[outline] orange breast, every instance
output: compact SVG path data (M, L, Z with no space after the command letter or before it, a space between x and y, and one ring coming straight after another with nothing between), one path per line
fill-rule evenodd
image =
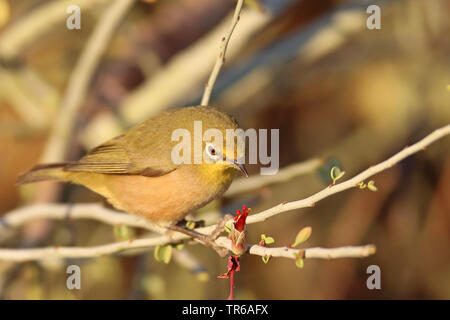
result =
M162 225L175 222L182 219L188 214L203 206L224 193L231 183L232 177L218 177L216 184L213 179L205 182L201 175L197 174L187 167L180 166L178 169L159 177L148 177L136 175L110 175L90 173L88 179L86 174L79 174L71 179L74 183L83 184L92 190L106 197L111 204L118 209L143 216L155 223ZM97 175L94 179L93 175Z

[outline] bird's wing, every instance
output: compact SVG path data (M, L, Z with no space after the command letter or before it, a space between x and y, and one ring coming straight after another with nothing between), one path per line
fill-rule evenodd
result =
M64 167L64 171L77 171L98 173L107 174L127 174L142 175L152 177L164 175L176 169L177 166L170 161L160 161L163 159L154 159L150 156L145 156L145 153L141 154L142 149L140 153L131 151L134 148L129 148L125 142L122 135L103 144L95 148L77 162L70 163Z

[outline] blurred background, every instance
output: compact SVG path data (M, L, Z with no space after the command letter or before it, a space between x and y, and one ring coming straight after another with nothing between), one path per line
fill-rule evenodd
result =
M334 164L346 171L346 179L385 159L450 121L450 2L446 0L347 1L343 0L247 0L229 46L226 62L213 91L211 104L233 114L243 128L280 128L280 167L316 158L323 159L323 166L287 181L227 196L201 211L232 213L244 203L257 212L282 202L301 199L318 191L330 184L329 171ZM15 184L18 174L46 159L75 160L91 148L122 132L137 122L169 108L198 104L217 55L220 40L228 28L236 2L232 0L171 0L135 1L123 17L93 69L87 88L70 98L70 89L80 81L74 74L91 35L114 1L108 0L71 1L17 0L0 0L0 210L0 215L21 206L38 202L105 202L100 197L80 186L43 183L19 189ZM249 242L258 242L262 233L275 238L275 246L290 245L301 227L312 226L313 233L304 247L376 244L377 254L365 259L306 260L303 269L297 268L293 260L277 258L264 264L258 256L245 255L235 279L236 299L450 299L450 139L445 138L373 178L379 191L352 189L325 199L314 207L281 214L267 221L249 226ZM229 282L216 276L226 271L226 260L220 259L213 250L195 244L179 251L169 264L155 261L151 250L135 255L69 260L20 263L0 261L0 299L225 299L229 292ZM64 221L34 220L17 230L0 229L1 248L20 248L50 246L92 246L145 235L142 230L119 229L90 220ZM67 290L66 266L78 264L82 271L82 290ZM81 7L81 30L66 28L66 7L72 4ZM381 290L367 290L367 267L373 263L381 267ZM381 29L370 30L366 27L367 7L376 3L381 9ZM68 147L52 155L51 138L58 129L67 128ZM191 270L178 261L186 256L197 266ZM249 167L251 177L259 174L258 165ZM218 214L208 220L218 220Z

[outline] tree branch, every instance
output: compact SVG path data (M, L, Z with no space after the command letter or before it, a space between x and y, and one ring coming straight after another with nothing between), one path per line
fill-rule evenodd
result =
M231 25L228 32L225 37L221 38L221 43L219 49L219 53L212 71L207 83L206 84L204 92L202 97L201 104L203 106L208 106L212 90L221 68L225 61L226 50L232 34L240 18L240 14L242 7L244 3L244 0L238 0L236 6Z
M402 160L413 154L425 149L428 146L434 142L450 134L450 124L447 125L436 130L418 142L406 148L384 161L376 165L369 168L352 178L336 185L332 185L309 197L304 199L280 204L276 206L256 214L249 216L247 220L247 224L264 221L271 217L284 212L307 207L313 207L319 201L334 194L338 193L351 188L357 187L359 183L376 174L392 167Z
M151 238L132 240L91 247L57 247L59 246L31 249L0 249L0 260L19 262L38 260L73 258L92 258L121 253L127 250L127 254L130 254L129 250L136 249L149 248L170 243L171 239L165 236ZM253 255L264 256L280 257L296 259L295 253L306 259L314 258L325 259L331 259L348 257L351 258L360 258L369 256L375 252L375 247L371 245L366 246L333 248L329 249L325 248L294 249L285 247L271 248L254 245L250 245L248 252ZM220 246L231 250L231 240L225 237L219 237L215 242ZM136 250L140 253L142 251Z
M211 74L211 67L216 60L217 41L227 32L229 25L227 18L190 46L172 57L162 69L151 75L151 77L125 97L119 108L120 117L127 125L131 125L181 103L185 103L186 98L198 89L198 84ZM270 14L263 14L255 10L249 10L246 14L246 18L241 21L239 27L239 33L233 34L233 45L227 49L227 56L233 55L245 46L254 33L273 21L274 16ZM99 120L94 118L91 123ZM189 81L185 81L187 74Z
M98 204L64 204L38 203L16 209L1 217L0 218L0 233L6 228L16 228L33 219L43 218L60 220L69 219L91 219L115 226L116 225L124 225L146 229L154 232L161 233L165 232L165 229L149 222L145 218L135 215L121 212L106 208Z
M370 256L376 252L376 248L374 245L356 246L349 246L334 248L322 248L318 247L302 249L298 249L286 247L267 247L256 245L249 245L249 249L248 252L253 255L263 256L280 257L292 259L297 259L297 255L306 259L326 259L349 258L362 258ZM224 247L231 250L231 240L224 237L221 237L215 242Z

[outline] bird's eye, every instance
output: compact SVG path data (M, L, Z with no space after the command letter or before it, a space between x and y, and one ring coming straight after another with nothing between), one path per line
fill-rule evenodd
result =
M211 143L208 143L206 147L206 150L208 154L211 159L216 160L218 159L218 153L215 148Z

